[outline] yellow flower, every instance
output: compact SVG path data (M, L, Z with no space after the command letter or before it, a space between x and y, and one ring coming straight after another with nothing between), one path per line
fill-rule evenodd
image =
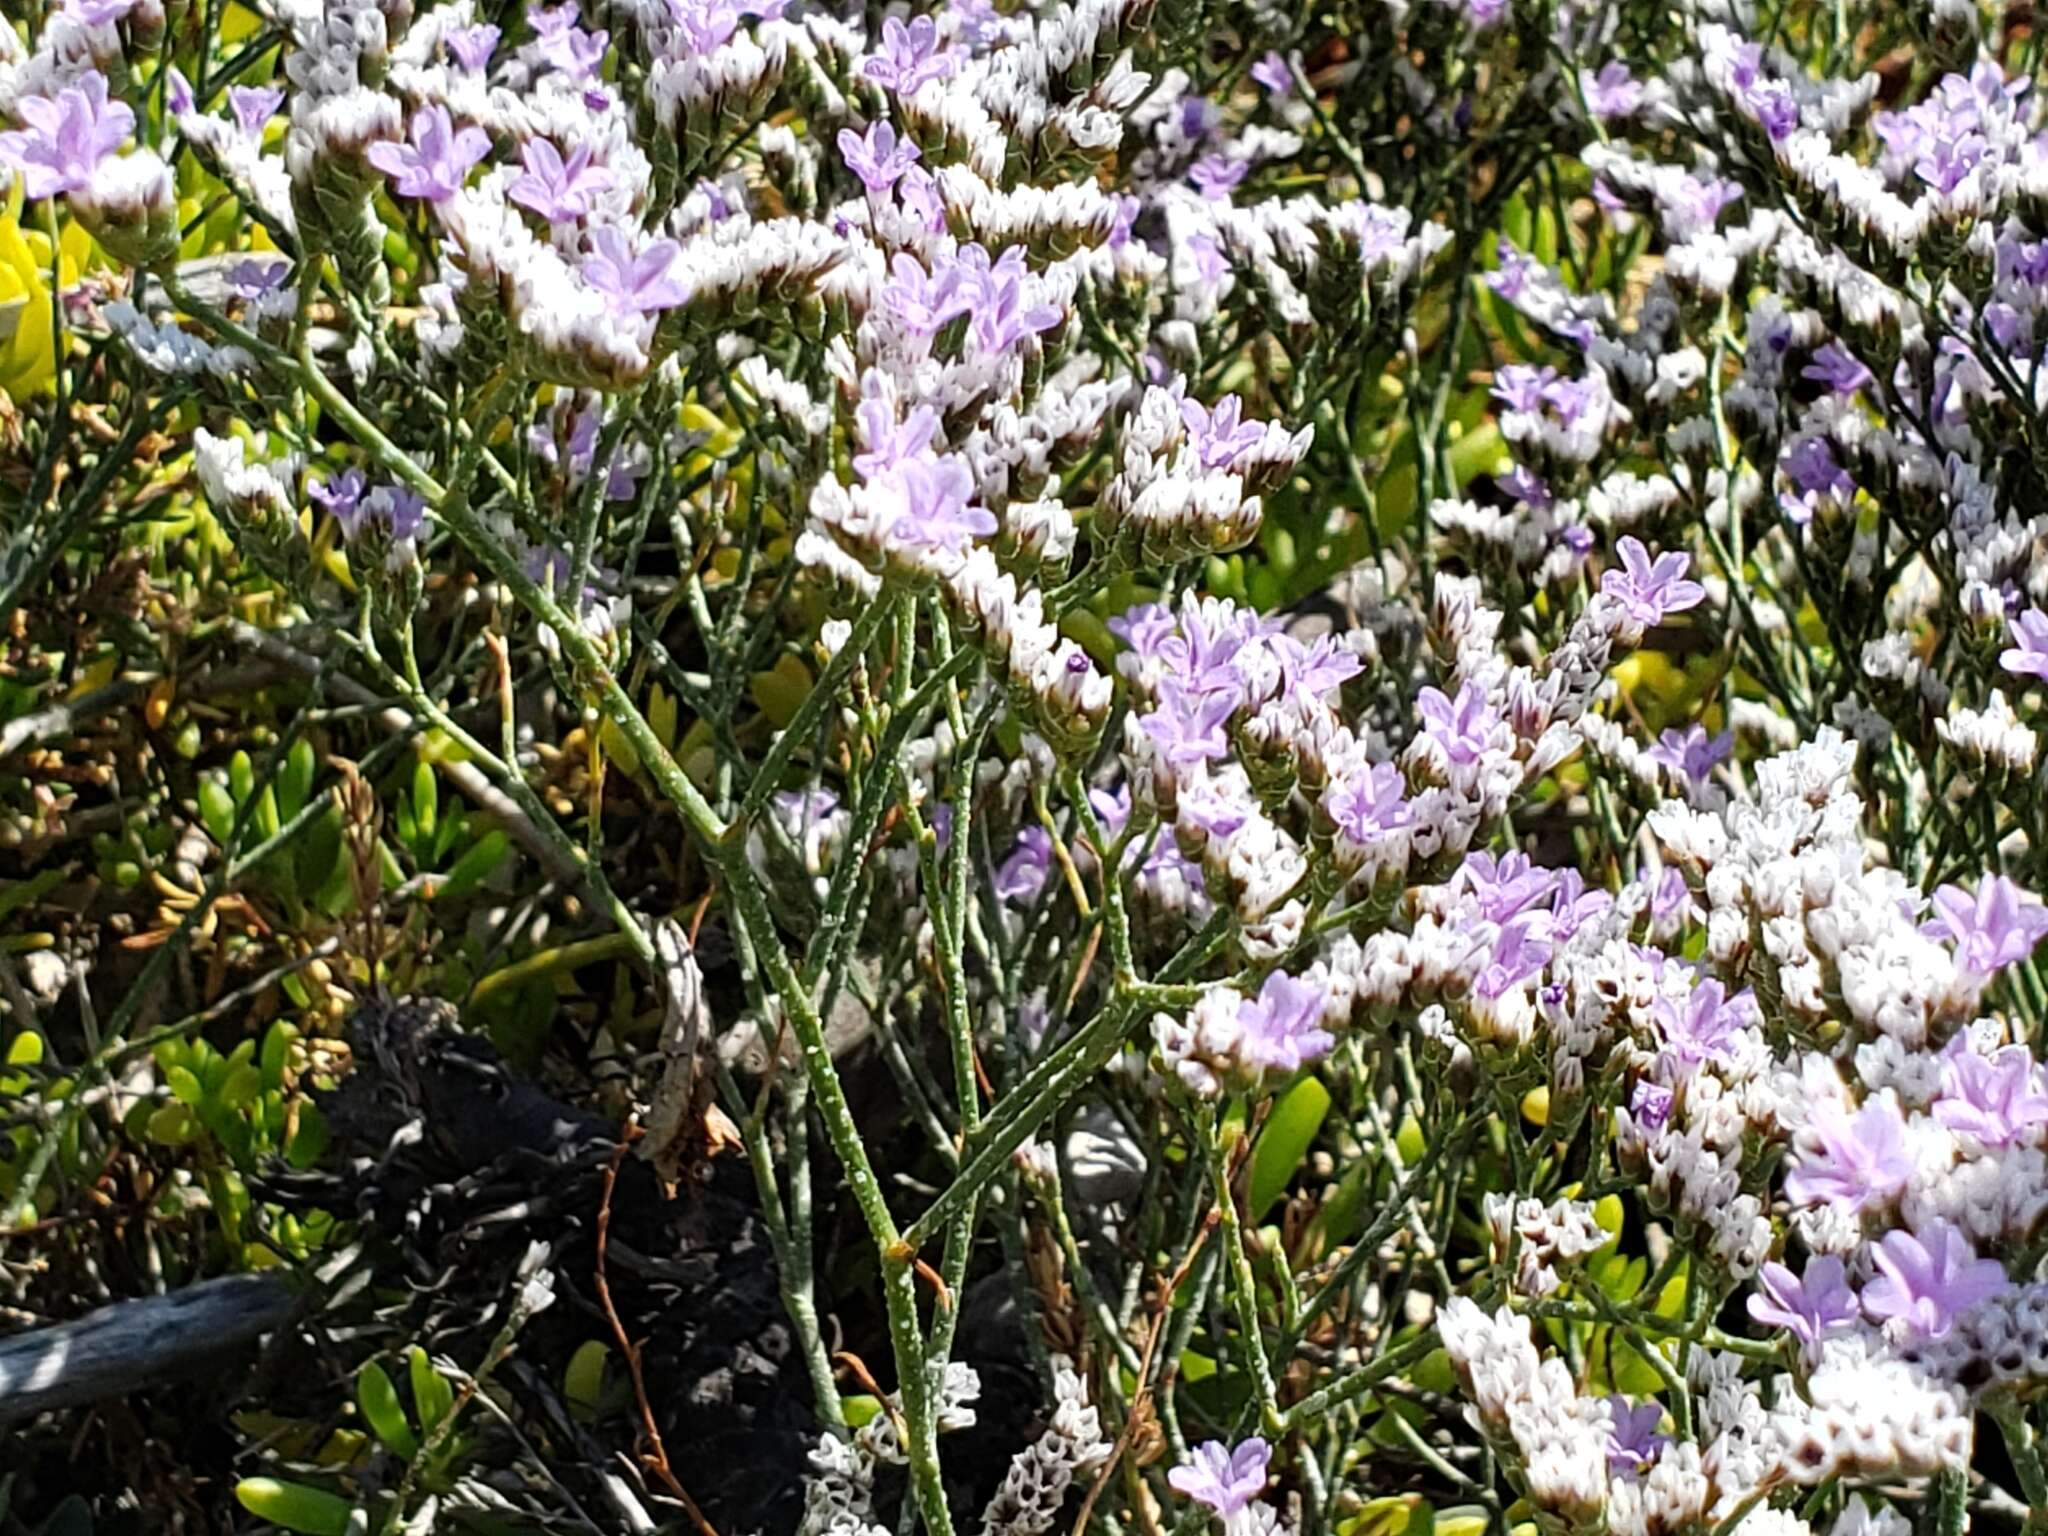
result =
M17 399L48 389L54 377L55 364L49 284L50 246L48 235L20 227L21 205L19 186L5 213L0 215L0 390ZM75 283L92 249L89 237L74 223L62 232L60 280L67 285Z

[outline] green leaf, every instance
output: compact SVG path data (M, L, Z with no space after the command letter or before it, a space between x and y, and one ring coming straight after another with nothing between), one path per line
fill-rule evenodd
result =
M305 1170L317 1163L329 1144L330 1133L326 1117L316 1104L309 1101L299 1105L295 1132L286 1151L287 1162L296 1169Z
M600 1402L604 1372L609 1353L607 1346L601 1340L591 1339L580 1345L570 1360L564 1375L564 1395L572 1406L586 1413L594 1413Z
M310 743L302 737L293 742L279 775L277 786L277 802L279 813L287 822L297 815L307 802L315 773L315 753Z
M225 846L231 837L236 815L234 802L227 788L211 777L200 780L197 797L201 821L216 843Z
M183 1104L196 1107L205 1099L205 1092L198 1076L186 1066L174 1066L165 1071L166 1085L174 1097Z
M357 1401L365 1421L380 1441L395 1454L409 1462L419 1451L419 1441L407 1419L394 1384L375 1360L365 1363L357 1377Z
M254 791L254 766L246 751L239 750L231 758L228 773L228 783L235 803L238 807L246 802Z
M419 761L415 766L411 796L414 823L418 842L428 844L433 837L438 817L438 795L436 774L428 764Z
M263 1074L259 1067L246 1062L231 1069L214 1096L216 1102L225 1108L239 1110L254 1100L263 1089Z
M305 1536L345 1536L353 1508L347 1500L319 1489L265 1477L239 1480L235 1491L238 1502L254 1516Z
M261 1067L267 1087L281 1088L289 1059L290 1048L298 1033L293 1026L283 1020L277 1020L271 1025L264 1038L261 1057Z
M439 891L441 896L455 896L464 894L478 886L495 872L509 851L511 842L504 832L493 829L477 840L450 869Z
M422 1430L430 1434L452 1408L453 1392L451 1385L433 1366L425 1350L416 1345L409 1351L408 1364L415 1406Z
M1258 1222L1286 1190L1318 1132L1331 1104L1330 1095L1318 1079L1308 1075L1295 1084L1275 1105L1251 1155L1248 1189L1248 1214Z

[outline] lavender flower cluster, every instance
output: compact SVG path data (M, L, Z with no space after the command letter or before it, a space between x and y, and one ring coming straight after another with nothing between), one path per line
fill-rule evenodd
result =
M957 0L930 11L730 0L248 0L264 46L239 49L167 0L64 0L34 27L0 32L0 168L99 253L62 299L69 380L185 400L198 493L297 624L329 627L376 685L453 738L580 859L533 766L549 705L420 673L413 629L460 591L454 624L530 638L561 715L687 835L746 979L715 1068L753 1164L820 1421L801 1530L873 1531L894 1497L935 1536L963 1517L941 1459L978 1386L959 1355L976 1284L1022 1286L1046 1412L981 1513L990 1536L1034 1536L1080 1508L1112 1530L1206 1508L1232 1536L1351 1527L1359 1512L1632 1536L1894 1532L2048 1510L2033 1418L2048 1368L2048 1093L2039 737L2048 697L2048 134L2032 23L2017 9L1382 0L1298 15L1251 0ZM851 1432L809 1226L815 1122L873 1249L895 1386ZM862 1123L824 1025L850 999L877 1030L904 1124ZM637 909L689 904L592 863L593 911L651 956ZM225 284L198 280L196 202L237 210ZM744 691L783 657L809 685L794 708L748 717ZM643 679L659 676L695 729L657 728ZM1307 1082L1325 1105L1291 1144Z

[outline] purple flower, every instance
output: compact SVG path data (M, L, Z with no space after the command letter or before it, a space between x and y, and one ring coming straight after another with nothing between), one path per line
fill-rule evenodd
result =
M920 167L913 166L903 174L896 187L897 197L903 209L927 231L937 233L946 229L946 213L944 199L935 178Z
M1243 1061L1258 1069L1290 1074L1330 1051L1336 1039L1321 1027L1323 988L1277 971L1268 975L1257 996L1240 1003L1237 1020L1241 1033L1237 1051Z
M951 264L939 272L929 272L916 256L900 251L892 258L890 278L882 293L885 304L911 332L930 337L971 306L972 299L961 292L959 267Z
M1057 305L1031 303L1038 287L1024 264L1021 248L1012 247L991 264L977 246L963 249L958 275L961 308L972 317L971 333L977 349L987 357L1006 354L1027 336L1039 334L1059 324L1064 314Z
M1141 663L1164 658L1166 641L1178 637L1178 624L1170 608L1157 602L1135 605L1123 614L1109 620L1107 626L1111 633L1121 640Z
M1650 748L1645 755L1651 760L1682 776L1689 784L1696 787L1706 782L1714 767L1731 755L1734 737L1731 731L1711 737L1702 726L1693 723L1682 731L1670 729L1661 732L1658 744Z
M1624 568L1603 573L1602 592L1621 600L1631 620L1648 628L1661 622L1667 615L1696 607L1705 597L1705 589L1698 583L1684 578L1691 558L1682 552L1666 552L1655 557L1654 563L1642 542L1631 535L1622 537L1616 547Z
M1610 1409L1610 1425L1607 1446L1607 1457L1611 1475L1632 1479L1657 1459L1663 1447L1670 1443L1668 1437L1656 1432L1664 1413L1663 1405L1654 1399L1633 1406L1626 1397L1616 1394L1606 1399Z
M1643 99L1644 87L1634 79L1627 65L1617 60L1604 64L1598 73L1584 84L1587 105L1593 116L1603 121L1613 121L1629 117L1637 110Z
M230 86L227 93L232 111L242 134L251 137L260 137L265 125L274 117L286 97L283 88Z
M2000 653L2000 664L2003 669L2014 674L2048 680L2048 614L2037 608L2030 607L2009 621L2014 645Z
M1033 825L1022 828L1012 850L995 872L993 879L993 890L999 901L1010 903L1031 902L1042 892L1049 875L1052 857L1051 838L1043 827Z
M957 554L971 545L974 536L994 533L998 525L993 513L970 503L975 487L972 473L961 459L951 455L937 458L922 456L905 460L874 486L890 496L893 512L886 520L886 540L891 547L934 550Z
M195 101L190 81L173 65L168 72L165 91L165 107L172 118L179 118L192 111Z
M1853 1325L1859 1317L1858 1300L1847 1284L1842 1259L1830 1256L1811 1259L1802 1279L1782 1263L1766 1261L1759 1272L1759 1289L1746 1299L1751 1318L1763 1325L1781 1328L1797 1339L1809 1364L1818 1359L1822 1340Z
M1250 67L1249 76L1271 96L1284 98L1293 92L1294 80L1287 60L1278 52L1270 51Z
M1802 526L1809 522L1821 501L1842 502L1854 495L1855 482L1835 459L1831 444L1824 436L1810 435L1799 438L1781 458L1779 467L1796 488L1797 494L1781 494L1781 505L1791 520Z
M1937 917L1922 928L1929 936L1954 942L1957 968L1966 979L1982 982L2011 964L2027 959L2048 931L2048 907L2002 874L1981 881L1974 898L1955 885L1942 885L1931 898Z
M468 27L453 29L444 34L443 39L447 49L462 69L471 73L480 73L486 69L501 35L500 28L487 22Z
M123 19L132 11L137 0L65 0L59 8L61 13L90 28L109 25Z
M1180 788L1177 803L1179 825L1196 827L1210 838L1221 840L1229 838L1249 820L1253 808L1244 798L1211 778L1204 777L1195 779Z
M1230 194L1246 177L1250 168L1249 163L1241 160L1233 160L1221 153L1213 153L1195 162L1188 174L1188 178L1206 199L1218 201L1227 200Z
M1228 470L1247 452L1258 446L1264 435L1262 424L1242 420L1242 400L1235 394L1229 394L1209 408L1192 399L1182 399L1180 413L1200 465L1204 471Z
M1388 834L1407 825L1411 811L1403 795L1406 785L1398 769L1388 763L1379 763L1334 780L1325 791L1321 803L1335 826L1354 843L1369 848Z
M938 416L930 406L918 405L904 422L896 423L891 406L881 399L867 398L857 407L856 418L867 451L854 455L853 467L867 482L884 478L906 463L924 455L938 427Z
M1280 663L1284 696L1305 710L1313 711L1327 706L1339 688L1364 670L1357 655L1325 634L1307 645L1284 633L1272 636L1268 643Z
M549 223L572 223L588 216L595 197L614 186L614 176L607 168L592 163L593 150L588 141L577 146L566 161L549 139L535 137L522 146L523 173L510 182L506 192L508 199L530 210Z
M366 488L365 477L359 469L351 468L323 482L308 482L308 493L337 520L344 538L351 541L357 536L363 515L360 504Z
M1218 1515L1229 1516L1240 1512L1263 1493L1272 1447L1262 1438L1252 1437L1230 1452L1221 1442L1211 1441L1193 1448L1189 1462L1168 1471L1167 1481L1176 1491L1210 1507Z
M1584 924L1597 918L1612 906L1613 896L1605 890L1586 888L1584 878L1576 868L1558 871L1546 936L1556 943L1568 942Z
M893 126L885 122L877 122L870 125L863 137L846 128L839 131L837 142L845 163L859 178L868 192L878 194L886 191L920 159L920 151L914 143L899 139Z
M1550 897L1558 882L1554 872L1535 866L1525 854L1512 851L1498 857L1484 850L1469 855L1455 877L1453 888L1473 899L1478 915L1487 922L1506 923L1535 903Z
M1784 1179L1785 1194L1797 1206L1827 1204L1852 1214L1886 1203L1905 1188L1912 1166L1904 1122L1890 1097L1876 1098L1851 1114L1829 1100L1816 1105L1808 1125L1819 1150L1805 1154Z
M1424 734L1440 746L1451 763L1464 766L1479 761L1487 751L1499 722L1490 705L1484 688L1469 678L1463 685L1455 702L1435 687L1423 687L1416 702L1424 724Z
M1966 1039L1959 1035L1943 1053L1941 1093L1932 1106L1935 1120L1949 1130L1969 1135L1985 1146L2004 1146L2020 1140L2034 1127L2048 1124L2048 1091L2044 1091L2036 1063L2026 1046L2009 1045L1987 1058L1970 1049Z
M1197 277L1201 283L1211 285L1220 283L1230 270L1229 264L1217 242L1209 235L1197 234L1187 238L1186 248L1194 260Z
M395 192L437 204L451 199L461 188L470 170L491 151L490 135L473 125L456 130L447 107L436 105L416 112L411 123L411 145L383 141L371 145L366 152L367 162L393 180Z
M1496 1000L1539 974L1551 959L1552 945L1537 935L1538 923L1529 916L1509 923L1499 930L1488 962L1474 982L1473 990L1481 999Z
M246 301L258 299L282 286L290 271L288 263L282 260L267 263L252 259L245 259L235 264L227 273L228 286L235 296Z
M1946 1334L1957 1316L1975 1305L2010 1289L2010 1281L1998 1260L1978 1258L1968 1239L1948 1221L1934 1217L1919 1234L1896 1229L1885 1234L1870 1252L1879 1273L1865 1286L1862 1296L1865 1311L1877 1321L1899 1319L1916 1335L1935 1338Z
M1849 396L1874 383L1874 377L1868 368L1837 342L1830 341L1816 351L1810 363L1802 372L1801 377L1824 385L1835 394Z
M930 16L917 16L907 25L895 16L884 20L882 46L862 63L862 74L900 96L912 96L926 84L953 75L960 58L954 50L940 48L936 21Z
M1681 1077L1708 1061L1727 1061L1738 1035L1754 1015L1754 999L1748 989L1726 998L1721 981L1709 977L1695 986L1682 1006L1661 998L1653 1009L1653 1017L1663 1041L1665 1057L1674 1062Z
M1525 364L1511 364L1496 370L1492 393L1508 410L1531 412L1540 410L1547 390L1557 378L1556 369Z
M1154 740L1163 759L1174 768L1185 768L1206 761L1224 758L1230 753L1226 725L1239 703L1236 694L1192 691L1169 678L1161 683L1159 707L1139 721L1142 729Z
M422 495L407 488L393 484L379 487L364 498L362 505L365 515L376 515L384 522L394 543L410 543L424 528L426 503Z
M606 297L613 314L635 317L679 306L689 299L688 283L674 270L681 253L676 242L668 238L657 239L636 253L630 236L618 227L602 226L590 231L590 250L580 269L585 283Z
M608 49L610 37L606 31L588 32L576 24L578 13L574 5L563 5L552 10L529 8L527 17L536 34L534 48L541 59L561 70L573 80L582 80L595 72Z
M1659 1131L1668 1122L1675 1098L1671 1089L1646 1079L1639 1079L1632 1088L1628 1111L1635 1124L1643 1130L1652 1133Z
M15 112L27 127L0 134L0 162L20 172L25 196L31 201L71 193L85 186L99 166L134 131L135 115L125 102L108 100L106 77L94 69L51 97L27 96L16 101Z

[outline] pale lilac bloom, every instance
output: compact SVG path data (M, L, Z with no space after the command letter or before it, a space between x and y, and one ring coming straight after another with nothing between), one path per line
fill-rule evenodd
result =
M957 52L940 47L936 22L929 16L917 16L907 25L893 15L884 21L881 47L863 62L862 74L900 96L912 96L926 84L952 75L960 62Z
M1287 60L1276 51L1270 51L1249 68L1249 77L1271 96L1286 98L1294 89L1294 80Z
M1648 758L1680 775L1695 787L1705 783L1716 766L1731 754L1734 740L1732 731L1710 736L1701 725L1693 724L1682 730L1668 729L1662 732L1658 743L1645 753Z
M308 493L334 517L345 539L351 541L358 535L363 515L361 502L367 486L364 475L359 469L349 468L323 482L308 482Z
M893 126L885 122L870 124L864 136L849 129L839 130L837 143L845 163L859 178L869 194L885 192L920 159L920 150L913 142L899 138Z
M561 70L573 80L580 80L594 74L610 45L607 31L588 32L578 25L579 13L574 5L563 5L552 10L530 7L526 17L536 33L534 48L540 58Z
M1364 670L1358 656L1325 634L1307 645L1284 633L1271 636L1268 643L1280 662L1283 680L1283 696L1307 712L1325 709L1338 689Z
M1607 1444L1607 1456L1610 1475L1634 1480L1646 1466L1653 1464L1670 1439L1657 1431L1664 1412L1663 1404L1653 1399L1634 1405L1626 1397L1616 1394L1606 1398L1611 1412Z
M1646 1079L1639 1079L1633 1087L1628 1108L1629 1115L1636 1125L1646 1132L1654 1133L1661 1130L1668 1121L1675 1097L1671 1089Z
M138 0L65 0L59 8L60 13L75 20L81 25L91 28L110 25L127 17Z
M1459 894L1471 898L1481 919L1504 924L1531 906L1551 896L1557 885L1557 877L1553 871L1535 866L1527 856L1514 850L1497 857L1488 851L1470 853L1452 883Z
M1489 960L1474 982L1473 989L1476 995L1486 1000L1496 1000L1540 974L1551 958L1553 945L1538 936L1539 922L1525 915L1501 928L1494 942Z
M1529 412L1540 410L1547 391L1558 376L1553 367L1522 364L1511 364L1496 370L1492 392L1509 410Z
M1202 776L1181 787L1177 799L1179 824L1197 827L1209 838L1228 839L1250 819L1252 808L1248 802L1213 779Z
M933 335L969 307L972 300L961 292L959 267L950 264L940 272L929 272L914 254L899 252L892 258L890 278L883 291L883 302L911 332L924 336Z
M482 73L487 67L501 35L500 28L487 22L468 27L452 29L443 35L443 42L462 70L471 73Z
M249 137L260 137L265 126L276 114L285 99L285 90L277 87L247 87L229 86L227 93L231 109L242 133Z
M1242 1001L1236 1018L1241 1032L1236 1052L1250 1067L1288 1074L1328 1053L1336 1038L1321 1027L1323 990L1314 984L1277 971L1268 975L1256 997Z
M1503 493L1535 510L1545 510L1553 505L1554 499L1546 482L1520 463L1516 463L1505 473L1498 477L1497 484Z
M1389 833L1407 826L1411 810L1404 797L1406 784L1399 771L1391 763L1377 763L1334 780L1325 791L1321 803L1336 828L1355 843L1368 848Z
M2027 959L2048 931L2048 907L2002 874L1991 876L1980 882L1974 897L1953 884L1943 885L1931 897L1937 917L1923 926L1925 934L1954 943L1957 968L1965 978L1981 982L2008 966Z
M1188 173L1188 178L1207 200L1224 201L1246 177L1250 168L1249 163L1241 160L1233 160L1221 153L1214 153L1196 161Z
M1830 341L1817 350L1808 366L1802 372L1801 377L1824 385L1835 394L1847 396L1874 384L1874 376L1864 364L1839 343Z
M1492 736L1499 723L1489 703L1485 689L1469 678L1463 685L1455 702L1435 687L1423 687L1416 702L1424 723L1424 733L1440 745L1450 762L1459 766L1479 762L1491 744Z
M1781 1328L1797 1340L1809 1365L1818 1360L1822 1342L1828 1337L1854 1325L1861 1313L1856 1295L1846 1283L1844 1262L1837 1256L1810 1259L1803 1276L1795 1275L1784 1263L1765 1261L1758 1275L1759 1289L1749 1295L1746 1305L1752 1319L1766 1326Z
M1806 525L1822 501L1845 502L1855 493L1855 481L1836 461L1830 441L1818 434L1800 437L1781 458L1779 467L1796 488L1796 493L1781 494L1781 505L1794 524Z
M928 232L939 233L946 229L946 212L944 200L936 179L921 167L911 166L896 184L896 194L902 208Z
M581 273L585 283L606 297L614 315L638 316L675 307L688 301L689 291L686 280L674 271L681 253L675 240L661 238L635 253L630 235L617 227L603 226L590 231L591 250L582 263Z
M2008 1291L2012 1285L1998 1260L1978 1257L1966 1236L1946 1220L1933 1217L1921 1232L1889 1231L1872 1248L1871 1257L1880 1273L1863 1288L1863 1309L1876 1321L1901 1320L1915 1335L1938 1338L1946 1334L1958 1316L1979 1303Z
M457 130L446 106L436 105L418 110L411 122L411 145L382 141L371 145L364 156L371 165L392 179L396 193L438 204L452 198L460 190L471 169L490 153L491 139L483 129L469 125Z
M384 522L394 542L410 544L424 528L426 504L422 495L406 487L393 484L379 487L363 499L363 508L366 513L374 513Z
M1242 400L1234 393L1224 396L1212 409L1185 397L1180 403L1180 413L1198 461L1205 471L1227 470L1263 440L1264 428L1260 423L1242 420Z
M867 445L865 451L854 456L853 467L866 481L881 479L909 461L924 455L938 427L938 414L928 405L918 405L902 423L895 422L891 406L879 398L864 399L855 412L861 440Z
M969 503L975 489L972 473L961 459L948 455L940 458L921 457L904 460L887 479L877 484L894 492L897 504L887 526L886 540L893 547L931 549L957 554L969 546L975 536L995 533L998 525L993 513Z
M180 118L194 109L195 97L189 81L174 65L168 72L165 91L165 109L173 119Z
M946 13L954 21L957 34L963 42L973 49L1001 32L1003 19L996 11L992 0L953 0Z
M1166 641L1178 636L1178 624L1171 609L1161 603L1146 603L1137 605L1108 621L1107 626L1111 633L1122 641L1139 661L1146 662L1164 658Z
M1020 903L1036 900L1043 890L1049 875L1052 858L1051 838L1042 826L1030 825L1022 829L1012 850L995 872L993 879L993 890L999 902Z
M236 263L226 274L230 291L245 301L258 299L282 286L289 273L289 264L283 260L266 263L251 258Z
M1105 242L1111 250L1121 249L1133 236L1136 220L1143 208L1141 200L1131 194L1114 194L1114 214L1111 228Z
M1214 1513L1227 1517L1237 1514L1259 1497L1265 1486L1271 1447L1263 1438L1252 1437L1231 1451L1215 1440L1193 1448L1188 1462L1167 1472L1167 1483L1179 1493L1208 1506Z
M1653 1018L1664 1046L1664 1058L1674 1063L1680 1077L1688 1074L1707 1061L1729 1061L1741 1032L1754 1018L1754 998L1748 988L1728 998L1719 979L1708 978L1698 982L1682 1005L1660 998L1653 1010Z
M1064 312L1056 305L1031 302L1037 286L1024 263L1021 249L1013 246L991 265L976 246L961 251L960 291L963 308L971 317L971 333L978 351L991 357L1007 353L1027 337L1047 331L1060 324Z
M1880 1096L1851 1114L1829 1100L1815 1106L1808 1123L1819 1150L1805 1153L1784 1178L1785 1193L1795 1206L1827 1204L1852 1215L1886 1203L1904 1189L1913 1167L1904 1122L1894 1101Z
M530 210L549 223L571 223L587 217L597 196L613 187L615 178L608 168L592 163L594 149L588 141L577 145L565 161L556 145L546 138L533 137L522 148L523 173L512 180L505 192L509 200Z
M1705 599L1705 589L1700 583L1684 578L1691 558L1682 552L1669 551L1652 558L1640 539L1628 534L1620 539L1616 547L1624 568L1603 573L1602 592L1621 600L1631 620L1646 627L1657 625L1668 615L1690 609Z
M1999 660L2003 669L2014 674L2048 681L2048 614L2037 608L2030 607L2009 621L2013 645L2001 652Z
M2043 1089L2040 1073L2030 1051L2023 1045L2009 1045L1987 1058L1970 1049L1966 1039L1959 1035L1943 1053L1941 1094L1931 1107L1935 1120L1950 1131L1971 1136L1983 1146L2006 1146L2025 1138L2030 1130L2048 1123L2048 1092Z
M1197 278L1204 284L1211 285L1219 283L1230 271L1229 263L1217 242L1208 235L1197 234L1189 237L1186 243L1188 251L1194 258Z
M1172 767L1183 768L1229 756L1229 741L1225 726L1240 702L1235 694L1190 691L1169 678L1161 684L1159 707L1141 719L1140 726L1156 742L1162 758Z
M1585 924L1598 918L1612 906L1613 894L1601 889L1588 889L1581 873L1575 867L1558 871L1545 936L1557 943L1567 943Z
M15 103L15 113L27 127L0 134L0 165L10 166L20 173L25 197L31 201L75 192L87 184L98 167L134 131L134 112L122 101L108 99L106 77L95 69L84 74L54 97L24 96Z
M1629 117L1640 107L1645 87L1634 79L1628 67L1617 59L1603 65L1598 73L1585 82L1585 93L1587 105L1593 116L1603 121L1613 121Z

